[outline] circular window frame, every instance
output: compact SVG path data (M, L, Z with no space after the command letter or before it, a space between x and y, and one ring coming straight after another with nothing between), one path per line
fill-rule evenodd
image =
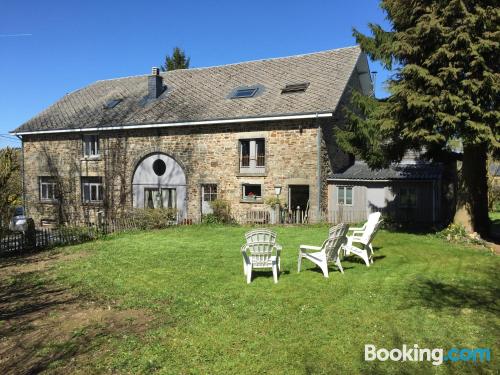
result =
M152 169L156 176L157 175L159 177L163 176L165 174L166 170L166 165L165 161L159 158L152 163Z

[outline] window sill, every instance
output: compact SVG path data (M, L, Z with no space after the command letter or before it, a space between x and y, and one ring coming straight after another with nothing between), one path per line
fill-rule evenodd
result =
M242 199L241 198L240 203L244 203L259 204L263 204L264 202L265 201L261 198L259 198L254 200L252 199Z
M91 202L82 202L82 205L85 206L101 206L103 205L103 201L93 201Z
M236 174L236 177L267 177L267 173L265 172L244 172L240 171L240 172Z
M98 161L102 160L101 156L99 155L95 155L97 156L83 156L85 157L81 158L81 161Z
M39 200L39 203L41 204L52 205L57 204L60 202L57 200Z

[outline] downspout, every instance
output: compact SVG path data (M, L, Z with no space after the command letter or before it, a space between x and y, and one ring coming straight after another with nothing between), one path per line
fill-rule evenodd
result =
M26 208L26 192L24 178L24 144L23 137L19 135L15 135L21 142L21 171L22 169L21 178L21 188L23 191L22 197L23 201L24 214L28 217L28 211Z
M321 150L322 130L318 120L318 113L316 113L315 119L317 127L317 161L317 198L316 221L320 223L321 217L321 195L322 191L321 180Z
M22 162L22 167L21 165L22 171L22 207L23 205L25 211L25 215L28 216L27 212L26 203L25 181L25 167L24 158L25 160L24 153L24 142L22 136L16 135L17 138L21 141L21 145L22 155L21 154Z

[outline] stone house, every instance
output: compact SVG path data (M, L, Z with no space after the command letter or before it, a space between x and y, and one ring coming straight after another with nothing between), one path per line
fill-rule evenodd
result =
M315 53L212 67L162 72L153 67L152 74L98 81L67 95L12 132L22 139L23 163L24 205L36 223L92 221L100 210L111 216L135 208L175 208L181 219L199 221L202 215L211 212L210 201L219 198L229 201L234 217L241 219L250 212L266 210L265 199L278 196L291 208L302 207L312 222L322 219L332 207L332 197L328 195L328 178L352 164L353 159L339 150L335 143L334 128L344 124L343 107L348 103L352 89L357 89L368 95L373 91L367 59L358 46Z

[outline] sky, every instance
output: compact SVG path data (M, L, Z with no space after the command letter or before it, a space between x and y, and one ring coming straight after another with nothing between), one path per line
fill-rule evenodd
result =
M336 1L307 0L199 1L176 1L46 0L0 0L0 147L21 145L19 141L8 133L65 95L98 80L150 73L151 67L163 64L165 55L177 45L185 50L191 61L191 67L202 67L314 52L355 45L352 27L366 33L369 22L382 24L386 28L390 28L376 0ZM376 80L376 96L386 96L383 83L388 75L378 63L371 63L371 70L378 72Z

